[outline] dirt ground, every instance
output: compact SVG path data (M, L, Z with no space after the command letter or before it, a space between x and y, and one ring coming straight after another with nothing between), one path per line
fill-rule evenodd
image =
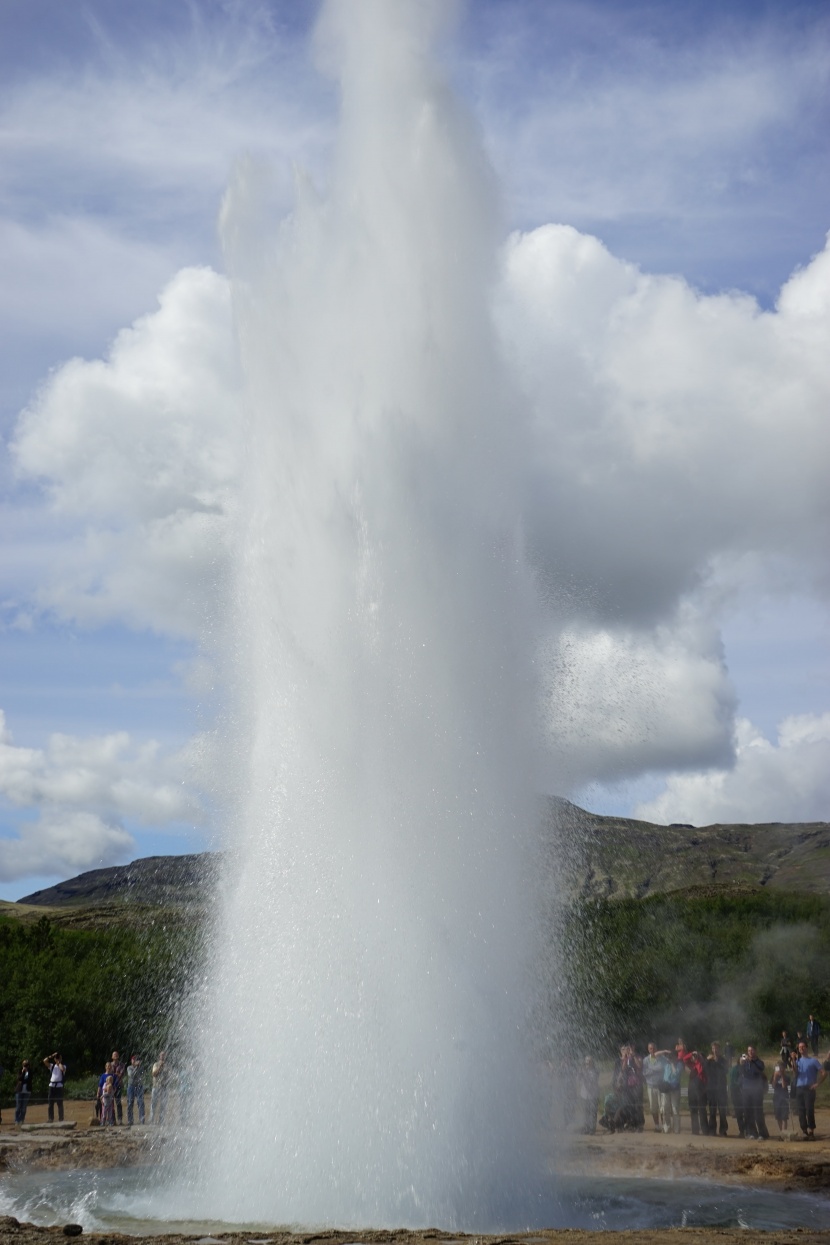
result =
M830 1194L830 1109L817 1112L817 1139L809 1142L774 1135L766 1142L741 1141L738 1137L695 1137L687 1130L671 1136L653 1132L574 1136L551 1162L558 1171L590 1176L621 1175L660 1178L694 1177L750 1186ZM90 1128L90 1104L66 1103L65 1117L74 1129L45 1128L45 1108L31 1108L26 1123L42 1126L24 1131L5 1120L0 1128L0 1174L4 1170L44 1170L67 1167L104 1167L156 1162L164 1143L165 1129L147 1127ZM451 1235L436 1230L427 1232L381 1231L309 1233L305 1234L232 1232L208 1238L176 1234L143 1238L110 1233L83 1233L81 1238L99 1245L138 1245L142 1240L157 1245L193 1245L215 1241L228 1245L433 1245L454 1245L466 1240L476 1245L608 1245L608 1233L577 1230L540 1231L506 1236ZM626 1231L614 1234L616 1245L764 1245L830 1245L830 1217L827 1231L802 1230L694 1229ZM0 1217L0 1245L44 1245L70 1239L65 1227L38 1228Z
M693 1136L687 1117L682 1120L683 1130L679 1135L658 1133L648 1126L642 1133L604 1133L588 1136L576 1135L558 1161L561 1170L580 1175L639 1175L654 1178L698 1177L719 1182L830 1194L830 1110L823 1108L816 1111L817 1134L814 1140L804 1141L798 1131L780 1137L771 1115L767 1120L771 1138L766 1141L741 1140L736 1134L734 1120L728 1120L733 1135L710 1137Z

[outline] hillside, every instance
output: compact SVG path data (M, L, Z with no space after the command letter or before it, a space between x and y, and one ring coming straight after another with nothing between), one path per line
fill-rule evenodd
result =
M830 891L830 823L717 824L703 827L684 825L663 826L635 820L593 814L563 800L550 801L550 838L561 860L566 888L572 896L603 898L634 898L685 891L712 893L764 889L825 895Z
M546 803L543 919L552 939L542 950L537 1011L546 1043L574 1043L584 1032L612 1045L626 1035L659 1034L664 1045L679 1033L698 1045L717 1033L736 1041L771 1040L783 1027L796 1027L811 1010L830 1028L830 825L658 826L633 820L593 815L562 800ZM212 909L221 856L209 853L180 857L154 857L113 868L94 870L0 907L0 977L5 986L0 1055L8 1067L12 1054L60 1048L79 1072L95 1070L114 1033L133 1049L161 1049L175 1030L178 1002L186 996L210 945L201 936Z
M55 907L80 904L104 904L136 901L147 904L174 904L189 905L203 902L205 888L213 876L216 853L201 853L188 855L150 857L137 860L127 865L93 870L21 898L18 902L26 905Z
M767 889L817 894L830 893L830 823L688 826L662 826L636 820L592 814L562 799L551 799L547 807L545 824L550 876L570 897L619 899L685 892L711 894ZM0 912L34 920L46 912L62 925L152 920L162 912L185 920L200 915L211 902L220 856L217 852L190 855L149 857L121 866L93 870L0 907Z
M92 870L25 896L15 903L0 902L0 916L14 916L25 923L31 923L45 916L63 928L81 928L106 926L130 926L151 927L161 922L168 924L187 924L200 919L210 904L221 854L208 852L198 854L150 857L137 860L127 865Z

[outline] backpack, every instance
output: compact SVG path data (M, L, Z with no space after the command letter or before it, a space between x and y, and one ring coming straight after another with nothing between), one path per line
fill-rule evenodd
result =
M674 1062L667 1061L664 1066L663 1077L663 1082L666 1088L665 1092L671 1092L677 1089L680 1084L680 1071Z

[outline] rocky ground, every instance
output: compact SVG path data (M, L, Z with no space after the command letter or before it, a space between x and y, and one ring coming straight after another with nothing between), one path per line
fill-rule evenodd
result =
M275 1232L256 1236L249 1232L223 1233L216 1236L196 1238L174 1234L150 1238L140 1238L108 1233L90 1233L74 1238L64 1228L34 1228L0 1216L0 1240L6 1245L55 1245L68 1239L78 1239L99 1245L139 1245L142 1239L153 1245L428 1245L460 1245L463 1241L475 1245L608 1245L609 1233L577 1230L545 1231L523 1234L483 1236L456 1234L451 1237L434 1229L422 1232L382 1231L301 1233ZM829 1245L830 1233L801 1230L780 1230L772 1233L741 1229L728 1230L691 1228L674 1231L628 1231L613 1235L617 1245L670 1245L674 1238L682 1245Z
M90 1233L74 1239L65 1228L34 1228L0 1216L0 1240L6 1245L56 1245L69 1239L85 1240L96 1245L139 1245L141 1239L153 1245L428 1245L460 1245L463 1241L475 1245L608 1245L608 1233L577 1230L536 1232L525 1234L478 1236L459 1234L452 1236L433 1230L423 1232L391 1231L363 1231L359 1233L328 1232L295 1234L278 1232L255 1236L248 1232L224 1233L217 1236L195 1238L174 1234L150 1238L140 1238L107 1233ZM675 1239L682 1245L829 1245L830 1233L801 1230L779 1230L772 1233L741 1229L691 1229L627 1231L614 1235L616 1245L669 1245Z
M724 1138L695 1137L689 1132L667 1136L650 1131L612 1135L574 1136L554 1161L560 1171L596 1177L634 1175L669 1179L687 1177L792 1191L830 1193L830 1111L818 1112L818 1138L811 1142L773 1137L767 1142L742 1141L735 1136ZM26 1131L4 1124L0 1132L0 1170L48 1170L61 1167L100 1167L156 1162L164 1144L164 1131L147 1127L106 1129L89 1126L88 1108L76 1104L74 1127L61 1129L38 1126ZM254 1233L249 1230L196 1238L175 1234L145 1238L109 1233L82 1233L83 1238L100 1245L137 1245L142 1238L156 1245L205 1245L214 1241L229 1245L308 1245L454 1245L463 1241L484 1245L607 1245L608 1233L566 1230L486 1237L430 1232L383 1231L302 1233ZM621 1245L670 1245L674 1241L691 1245L830 1245L830 1215L827 1231L797 1230L758 1231L743 1229L695 1229L627 1231L615 1235ZM69 1239L69 1226L38 1228L0 1217L0 1245L37 1245Z
M767 1117L771 1133L768 1142L742 1140L735 1134L725 1137L695 1137L689 1130L688 1119L683 1119L684 1131L676 1136L653 1132L608 1134L599 1131L593 1136L576 1136L558 1161L562 1170L573 1174L597 1176L639 1175L652 1178L695 1178L791 1191L826 1193L830 1198L830 1109L817 1110L817 1138L808 1142L793 1133L779 1138L774 1119Z

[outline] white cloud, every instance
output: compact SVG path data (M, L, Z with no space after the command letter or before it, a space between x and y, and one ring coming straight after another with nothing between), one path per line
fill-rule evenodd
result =
M787 282L774 312L763 312L745 295L700 296L679 278L651 277L613 257L597 240L561 225L513 237L506 253L506 278L497 313L514 375L532 411L536 457L530 468L526 527L546 588L566 623L564 635L547 655L555 673L548 724L563 774L575 785L727 761L736 699L724 666L715 623L732 593L788 591L827 592L826 550L830 536L830 501L824 484L830 457L830 353L830 248Z
M231 502L238 450L239 382L227 282L209 269L185 269L176 276L159 297L160 309L118 334L106 361L71 360L51 376L20 419L13 448L20 475L44 481L53 515L65 534L51 573L39 595L40 605L66 617L93 624L115 618L133 625L193 636L201 628L223 580L224 520Z
M830 332L830 250L821 253L783 288L777 312L763 312L745 295L701 297L679 278L652 278L611 256L596 240L567 227L549 226L510 240L498 315L508 361L534 421L533 460L528 463L528 534L555 587L558 607L605 629L668 625L682 600L705 589L729 559L786 560L808 579L820 573L830 533L830 502L824 484L824 465L830 458L830 357L824 347ZM227 282L209 270L182 270L162 293L159 310L118 335L106 361L72 360L54 373L19 421L14 447L20 472L45 482L55 516L73 525L40 602L66 616L95 622L110 618L196 635L222 578L224 529L238 470L241 395Z
M747 719L739 719L736 728L736 759L734 768L669 775L664 792L635 809L635 816L659 823L684 822L700 825L717 823L755 823L777 821L827 821L830 817L830 712L821 715L807 714L788 717L779 725L777 741L769 742Z
M17 837L0 839L0 881L8 881L31 874L53 875L116 862L135 847L134 838L122 825L123 820L161 827L177 822L200 823L204 813L192 786L195 775L197 743L180 753L166 754L154 740L137 746L125 731L87 739L54 733L44 749L15 746L0 710L0 795L14 807L38 809L38 820L17 822Z
M830 458L830 367L829 250L819 255L783 288L777 310L763 313L746 295L701 296L678 278L653 278L616 259L594 239L567 227L550 226L510 240L497 314L508 363L534 427L524 524L566 635L546 656L560 681L548 717L561 784L610 781L644 772L727 762L735 701L718 642L717 617L729 598L730 566L751 565L754 589L775 591L777 583L819 591L830 527L824 465ZM160 297L160 309L119 334L106 361L72 360L52 375L20 420L15 443L19 471L43 481L63 537L41 559L54 558L37 597L40 607L91 625L112 619L194 637L221 611L239 456L241 396L227 282L208 269L179 272Z
M679 278L648 276L614 258L595 240L565 226L549 226L512 239L507 252L505 288L498 314L515 373L533 412L537 454L530 482L529 534L553 581L566 586L571 608L581 614L645 627L669 617L682 597L704 586L717 559L753 554L786 557L809 578L822 566L830 532L830 499L824 485L825 465L830 459L830 355L825 347L830 331L827 297L828 250L822 253L784 287L776 312L764 312L746 295L700 296Z
M0 793L16 806L62 805L68 807L92 808L103 814L130 818L148 824L161 824L173 820L197 821L201 818L201 808L189 786L191 757L182 753L166 755L155 740L135 746L127 732L82 738L59 733L51 735L45 749L16 746L5 724L5 715L0 710Z
M36 821L23 823L16 838L0 840L0 881L9 882L31 876L69 876L97 867L105 867L123 861L135 848L134 838L119 825L106 822L94 813L50 809L43 812Z
M733 754L732 727L736 696L725 668L717 632L687 610L670 626L661 626L650 632L616 631L595 628L569 629L549 642L542 665L546 673L546 725L555 783L572 791L587 782L612 783L635 775L681 765L689 767L729 763Z

